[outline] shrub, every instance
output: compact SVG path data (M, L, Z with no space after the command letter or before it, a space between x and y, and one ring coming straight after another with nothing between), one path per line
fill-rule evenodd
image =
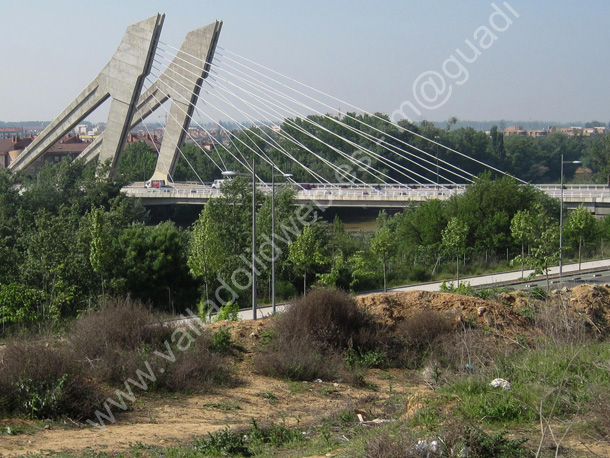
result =
M538 286L536 286L528 292L529 296L534 299L541 300L546 300L548 297L548 292Z
M424 310L399 323L394 332L395 338L390 355L391 360L396 364L409 367L418 367L434 350L438 348L441 336L447 335L452 333L454 328L452 320L445 316L433 311Z
M483 330L466 328L462 330L440 336L433 349L433 353L436 360L443 367L462 372L472 370L480 370L483 368L494 365L500 356L505 356L515 351L514 347L508 346L502 342L487 334Z
M354 377L344 373L344 352L349 351L358 355L365 355L371 352L383 354L389 343L389 334L373 321L372 317L359 308L355 300L343 291L330 289L317 289L293 303L287 310L277 318L274 328L275 337L255 359L255 366L259 372L271 376L288 378L292 380L335 379L342 375L349 378Z
M219 330L212 334L211 342L209 347L211 351L224 354L230 353L233 345L231 339L231 335L228 328L222 327Z
M534 456L533 452L523 445L527 442L527 438L513 439L506 438L507 431L501 431L491 434L489 434L477 428L470 427L466 427L464 433L464 439L465 445L472 455L478 457L492 457L511 458L530 457Z
M208 433L208 436L196 439L193 446L193 451L206 455L219 456L251 456L252 454L245 442L244 434L233 432L227 427L214 433Z
M295 381L309 381L317 379L328 380L337 379L342 374L343 362L340 353L325 348L319 343L306 336L296 336L289 338L283 337L277 339L262 352L256 356L254 362L255 370L263 375L280 378L285 378Z
M286 312L279 317L276 328L278 336L285 337L307 336L320 345L339 350L354 348L362 350L376 349L380 343L378 339L380 330L369 314L359 308L354 298L343 291L332 289L318 289L292 303Z
M220 355L211 351L212 339L209 332L204 332L189 348L183 351L174 351L177 360L173 362L165 360L162 372L158 371L157 380L155 387L159 389L165 389L170 391L203 392L207 391L218 385L227 385L233 382L232 372Z
M114 383L121 383L128 377L132 376L144 361L147 350L156 349L169 337L171 330L158 324L151 312L138 302L134 302L128 299L112 299L108 302L98 311L89 311L77 319L72 330L67 337L75 355L99 380Z
M428 282L431 278L431 274L426 267L420 265L416 265L411 267L408 274L408 280L414 282Z
M89 379L83 376L72 354L52 346L12 342L4 349L0 365L0 410L10 414L18 414L40 419L57 418L66 415L74 419L82 419L88 416L98 407L105 395L100 388Z
M239 321L239 313L240 309L238 304L230 301L228 303L221 307L216 317L216 321L221 321L225 320L232 321Z

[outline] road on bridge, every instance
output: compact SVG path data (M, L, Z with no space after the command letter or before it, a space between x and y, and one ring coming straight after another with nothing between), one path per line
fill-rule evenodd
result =
M421 202L432 199L446 200L465 191L467 185L423 185L419 184L397 185L374 184L368 185L303 183L298 185L304 189L297 189L296 198L297 203L304 204L312 202L322 207L341 207L402 208L409 202ZM204 205L208 199L221 196L221 190L206 184L190 183L174 183L173 185L156 188L146 188L143 182L137 182L122 189L127 196L141 199L144 205L192 204ZM605 185L564 185L564 203L569 207L574 207L582 203L595 214L610 214L610 188ZM559 198L561 194L560 185L534 185L553 198ZM262 183L257 187L263 192L271 192L271 184Z

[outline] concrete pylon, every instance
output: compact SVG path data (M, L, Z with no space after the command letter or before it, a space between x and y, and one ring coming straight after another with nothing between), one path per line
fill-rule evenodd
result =
M171 98L172 104L168 112L166 130L161 146L153 179L162 179L168 181L173 172L176 165L180 148L184 140L200 91L203 81L208 75L222 26L222 21L217 21L204 27L189 32L176 56L164 72L139 98L130 127L133 128L143 121L161 105ZM99 137L84 151L78 157L89 162L100 155L101 146L105 141L104 134Z
M134 112L134 108L146 76L150 71L156 50L165 15L158 14L128 27L117 50L109 62L99 74L47 128L8 166L12 170L23 170L29 167L52 146L108 98L112 98L105 134L105 140L99 151L100 161L110 160L110 177L114 176L120 152L125 142Z

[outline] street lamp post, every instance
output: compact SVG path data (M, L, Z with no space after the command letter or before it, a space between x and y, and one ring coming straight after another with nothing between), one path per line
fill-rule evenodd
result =
M289 178L293 176L292 174L274 174L272 166L271 181L272 190L271 209L271 221L272 239L271 243L272 247L272 279L271 281L272 285L271 289L272 301L272 314L276 314L276 299L275 284L276 286L275 269L276 254L275 245L275 176Z
M438 189L439 185L439 171L438 152L438 144L437 142L436 144L436 189ZM435 139L438 143L439 138L439 136L435 136Z
M564 164L581 164L581 161L563 161L563 153L561 156L560 179L560 245L559 249L560 253L559 266L559 276L560 286L562 281L563 267L563 218L564 196L563 198L564 190L564 174L563 172Z
M253 320L257 320L257 275L255 274L256 258L256 188L255 165L254 157L252 160L252 302Z

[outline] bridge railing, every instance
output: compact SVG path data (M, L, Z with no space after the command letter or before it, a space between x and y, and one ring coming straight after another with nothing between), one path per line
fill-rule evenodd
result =
M297 200L302 201L306 200L369 201L422 201L428 199L439 199L444 200L465 191L466 185L441 186L429 185L377 185L372 187L363 185L340 185L302 184L303 189L295 189ZM137 184L125 188L129 195L142 198L181 198L208 199L222 195L221 190L207 185L188 183L180 183L173 186L158 188L146 188L142 185ZM610 187L603 185L565 185L563 195L564 200L568 202L581 202L610 201ZM537 185L536 187L552 197L561 198L561 187L555 184L550 185ZM271 192L271 185L262 183L257 189L265 193Z

